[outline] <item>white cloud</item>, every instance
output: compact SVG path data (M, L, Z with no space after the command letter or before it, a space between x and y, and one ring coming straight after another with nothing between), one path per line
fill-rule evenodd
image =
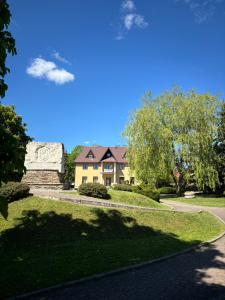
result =
M134 26L132 25L136 25L138 28L142 28L142 29L147 27L148 25L148 24L145 20L143 16L138 14L128 14L124 16L124 25L127 30L129 30Z
M175 0L176 4L178 2L182 2L189 7L190 10L194 17L196 22L198 23L202 23L206 21L215 14L216 9L218 5L219 4L225 1L223 0L203 0L205 1L199 0Z
M124 16L124 25L128 31L129 30L132 28L132 27L134 23L135 14L128 14Z
M135 6L134 2L131 0L126 0L124 1L123 1L122 5L122 9L127 10L128 10L132 11L136 9Z
M136 7L134 3L135 2L130 0L127 0L123 1L121 6L122 10L121 17L121 23L120 21L117 27L117 31L116 40L120 40L124 39L126 34L134 27L142 29L146 28L148 26L148 22L146 22L144 16L136 12Z
M70 61L69 61L65 58L58 53L60 52L54 51L52 54L53 57L59 61L69 65L71 65Z
M141 28L145 28L149 25L148 24L145 20L143 16L139 15L136 15L135 18L135 23L137 27Z
M69 82L74 81L75 77L72 73L70 73L64 69L59 69L57 65L53 62L44 60L45 59L40 58L36 58L32 60L31 64L26 70L27 74L32 76L33 77L43 79L54 82L56 84L61 85Z
M85 146L86 145L88 145L92 142L88 141L84 141Z

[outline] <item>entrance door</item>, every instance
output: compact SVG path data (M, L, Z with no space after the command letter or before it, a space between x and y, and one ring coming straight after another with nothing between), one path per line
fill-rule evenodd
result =
M105 184L107 186L111 186L111 177L106 177Z

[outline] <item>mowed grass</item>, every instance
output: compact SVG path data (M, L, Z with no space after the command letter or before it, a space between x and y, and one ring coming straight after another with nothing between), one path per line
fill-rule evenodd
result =
M191 199L187 199L183 197L166 198L166 200L170 200L180 202L189 204L194 205L204 206L213 207L225 207L225 197L215 197L203 196L199 196Z
M170 207L157 202L143 195L131 192L109 189L109 191L108 191L111 197L111 199L105 201L109 201L122 204L139 206L148 207L158 209L171 209ZM70 192L69 194L77 196L80 193L76 192Z
M140 194L134 193L132 192L122 191L110 189L109 192L111 199L112 202L121 203L131 205L141 206L159 209L170 209L168 206L164 205L153 200L152 199Z
M212 238L224 230L224 225L210 214L206 213L180 213L169 211L157 211L147 212L136 210L115 210L91 208L66 202L32 197L9 204L9 217L7 222L0 217L0 299L60 283L107 271L153 259L188 247L192 245Z

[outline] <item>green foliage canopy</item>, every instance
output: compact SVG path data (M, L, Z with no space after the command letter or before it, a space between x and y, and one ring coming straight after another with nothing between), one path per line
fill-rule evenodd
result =
M215 153L213 145L216 136L217 128L217 110L219 106L218 98L207 94L198 94L193 90L184 93L180 88L175 88L170 91L164 93L160 96L153 99L149 93L144 96L142 107L134 112L124 132L124 136L127 138L128 144L127 158L131 167L135 172L138 179L145 183L156 185L158 179L163 179L167 180L172 175L178 192L179 194L184 184L194 178L198 188L203 189L208 187L214 190L218 181L218 176L215 164Z
M7 29L10 23L11 14L9 9L9 5L7 4L6 0L0 0L0 97L3 98L8 87L4 80L5 75L10 72L10 69L5 64L7 55L9 52L12 56L16 54L15 41L11 34Z
M0 173L0 182L5 182L11 180L12 175L15 171L21 173L25 171L24 162L26 151L26 145L31 139L26 133L26 124L22 123L22 118L16 114L13 106L8 106L0 105L0 166L1 164Z
M74 147L71 153L67 154L65 158L65 173L64 178L65 180L70 182L74 182L74 172L75 164L74 162L75 160L81 152L84 146L78 145Z
M215 145L215 149L217 156L217 169L219 176L219 184L218 188L221 190L224 190L225 186L225 102L222 102L219 120L218 127L218 134L217 139Z

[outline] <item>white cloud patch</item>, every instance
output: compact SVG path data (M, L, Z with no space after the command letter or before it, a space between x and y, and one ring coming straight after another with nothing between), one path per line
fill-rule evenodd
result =
M66 64L71 65L70 61L69 61L65 58L58 53L60 52L54 51L52 54L53 57L57 60Z
M194 17L196 22L198 23L202 23L206 21L215 14L217 7L217 6L223 2L225 1L223 0L179 0L175 0L176 4L178 2L182 2L189 7L190 10Z
M45 59L40 58L36 58L32 60L31 64L26 70L27 74L35 78L45 79L59 85L62 85L69 82L74 81L75 77L72 73L69 72L64 69L60 69L55 63L50 61L46 61Z
M142 29L146 28L148 26L148 22L146 22L144 16L140 14L137 13L136 8L134 1L130 0L126 0L122 2L121 9L121 20L118 25L117 30L117 35L115 39L120 40L124 39L125 35L134 27Z
M134 2L131 0L127 0L123 1L122 5L122 9L126 10L130 10L131 11L136 9Z
M135 14L128 14L124 16L124 25L127 30L130 30L132 27L134 23Z

